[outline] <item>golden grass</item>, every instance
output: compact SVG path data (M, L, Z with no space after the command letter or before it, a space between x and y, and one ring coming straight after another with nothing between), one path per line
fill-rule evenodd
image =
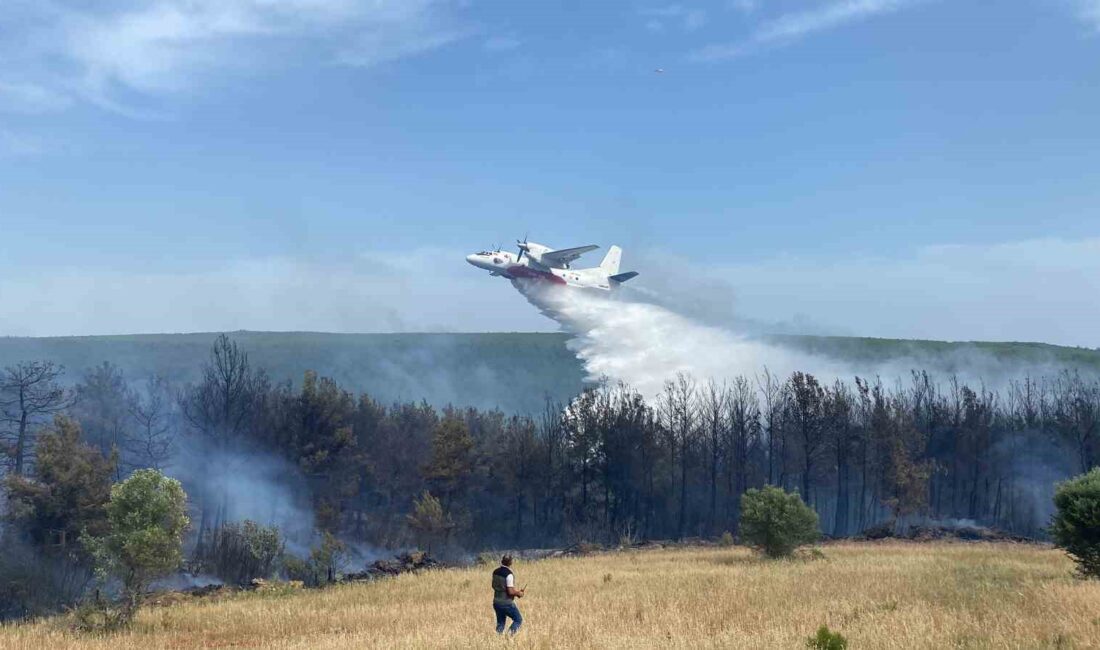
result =
M0 629L0 648L32 649L245 648L314 649L357 648L798 648L823 622L846 636L852 648L1100 648L1100 582L1075 580L1072 565L1061 552L1038 546L1003 544L838 543L824 547L824 559L769 562L757 558L744 548L640 551L516 564L518 584L529 583L528 597L519 602L527 622L517 639L509 641L495 636L488 568L452 570L290 594L243 594L218 602L202 602L143 610L132 632L96 637L71 634L58 619Z

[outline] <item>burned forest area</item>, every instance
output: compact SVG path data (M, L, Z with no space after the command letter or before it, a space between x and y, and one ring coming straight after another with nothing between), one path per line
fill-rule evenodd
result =
M668 377L662 394L646 398L626 384L594 384L567 399L546 395L541 408L525 413L455 404L440 406L418 398L384 401L309 370L296 381L274 379L231 336L219 335L186 381L160 375L136 376L108 360L77 371L44 359L14 362L0 374L0 432L4 445L0 615L9 620L59 611L80 600L95 583L85 538L105 529L111 486L142 468L153 468L179 480L188 500L183 570L159 585L169 589L224 583L249 586L255 577L274 574L312 586L356 576L392 575L444 563L468 563L488 549L584 549L610 545L644 546L648 540L738 539L743 493L769 484L798 492L819 517L821 533L832 538L989 539L1043 540L1052 512L1054 483L1100 464L1100 382L1094 374L1069 367L1003 382L996 388L918 369L903 377L826 379L808 374L737 376L719 384L682 374Z

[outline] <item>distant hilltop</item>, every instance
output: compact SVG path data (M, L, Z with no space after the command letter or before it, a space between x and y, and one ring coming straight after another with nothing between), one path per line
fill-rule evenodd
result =
M307 369L335 379L347 390L367 393L384 402L424 399L434 404L498 408L509 413L538 413L548 399L563 401L583 390L585 370L566 345L568 335L561 333L411 333L353 334L237 331L228 334L249 354L253 364L266 369L273 380L298 382ZM1029 343L951 342L786 335L770 337L770 341L794 350L854 363L896 361L899 368L920 368L944 375L956 372L975 374L1003 372L1042 374L1067 368L1100 373L1100 350ZM66 379L72 383L88 368L108 361L118 366L132 382L157 373L179 384L195 380L217 333L193 333L33 338L0 337L0 367L24 360L49 360L66 366Z

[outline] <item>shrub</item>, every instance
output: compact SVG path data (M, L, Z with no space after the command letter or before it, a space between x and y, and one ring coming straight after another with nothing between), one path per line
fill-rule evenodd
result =
M284 545L277 527L266 527L248 519L243 522L226 524L215 531L204 555L200 560L206 569L227 583L245 585L255 578L269 579L274 572L276 561L283 555Z
M770 558L789 557L799 546L816 541L819 537L817 514L805 504L797 493L788 493L778 487L766 486L760 489L750 489L742 497L741 537L745 542L761 551Z
M586 555L599 552L604 549L598 544L586 541L580 541L575 547L576 552L581 555Z
M297 581L310 586L316 586L316 576L312 566L308 561L290 554L286 554L281 558L281 563L288 581Z
M84 536L83 541L96 561L97 574L102 578L113 575L122 581L124 599L120 624L131 622L149 582L178 568L182 561L182 536L189 523L187 515L186 496L180 483L153 469L137 470L126 480L113 486L107 507L108 531L103 537Z
M814 636L808 638L806 642L806 646L814 650L845 650L847 647L847 639L838 633L830 631L826 625L822 625Z
M420 497L413 502L414 508L412 513L406 515L407 524L417 534L429 553L431 552L432 542L438 540L445 540L450 531L456 527L453 520L445 511L439 499L433 496L429 491L425 490Z
M476 559L476 564L483 566L494 566L498 564L502 555L501 553L494 551L487 551L479 553Z
M639 536L634 526L632 523L628 523L620 529L619 540L619 547L624 548L628 548L633 546L639 542Z
M52 552L36 549L25 543L10 528L4 532L0 524L0 604L0 624L7 620L28 619L59 612L78 602L92 576L91 569L78 554L70 552Z
M1081 574L1086 577L1100 578L1100 468L1094 468L1090 472L1058 484L1054 498L1056 511L1049 531L1056 544L1067 552L1075 561Z
M323 584L337 581L339 573L347 558L347 549L345 544L327 531L322 533L322 538L318 546L311 550L310 561L316 575L318 584Z
M329 532L323 532L319 543L311 549L309 559L304 559L288 554L282 555L282 565L288 580L302 582L305 586L318 587L338 580L340 571L347 558L347 552L346 545Z
M733 536L729 531L725 531L721 536L718 541L718 545L722 547L729 547L735 545L735 540Z
M73 609L71 615L71 626L74 631L88 633L101 633L117 631L127 626L130 619L125 607L121 607L109 601L100 599L97 594L96 598L82 603Z

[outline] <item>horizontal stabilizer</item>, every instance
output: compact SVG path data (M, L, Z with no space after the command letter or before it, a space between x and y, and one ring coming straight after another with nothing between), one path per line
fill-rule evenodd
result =
M637 276L638 272L631 271L615 275L609 276L609 280L619 283L621 283L631 279Z

